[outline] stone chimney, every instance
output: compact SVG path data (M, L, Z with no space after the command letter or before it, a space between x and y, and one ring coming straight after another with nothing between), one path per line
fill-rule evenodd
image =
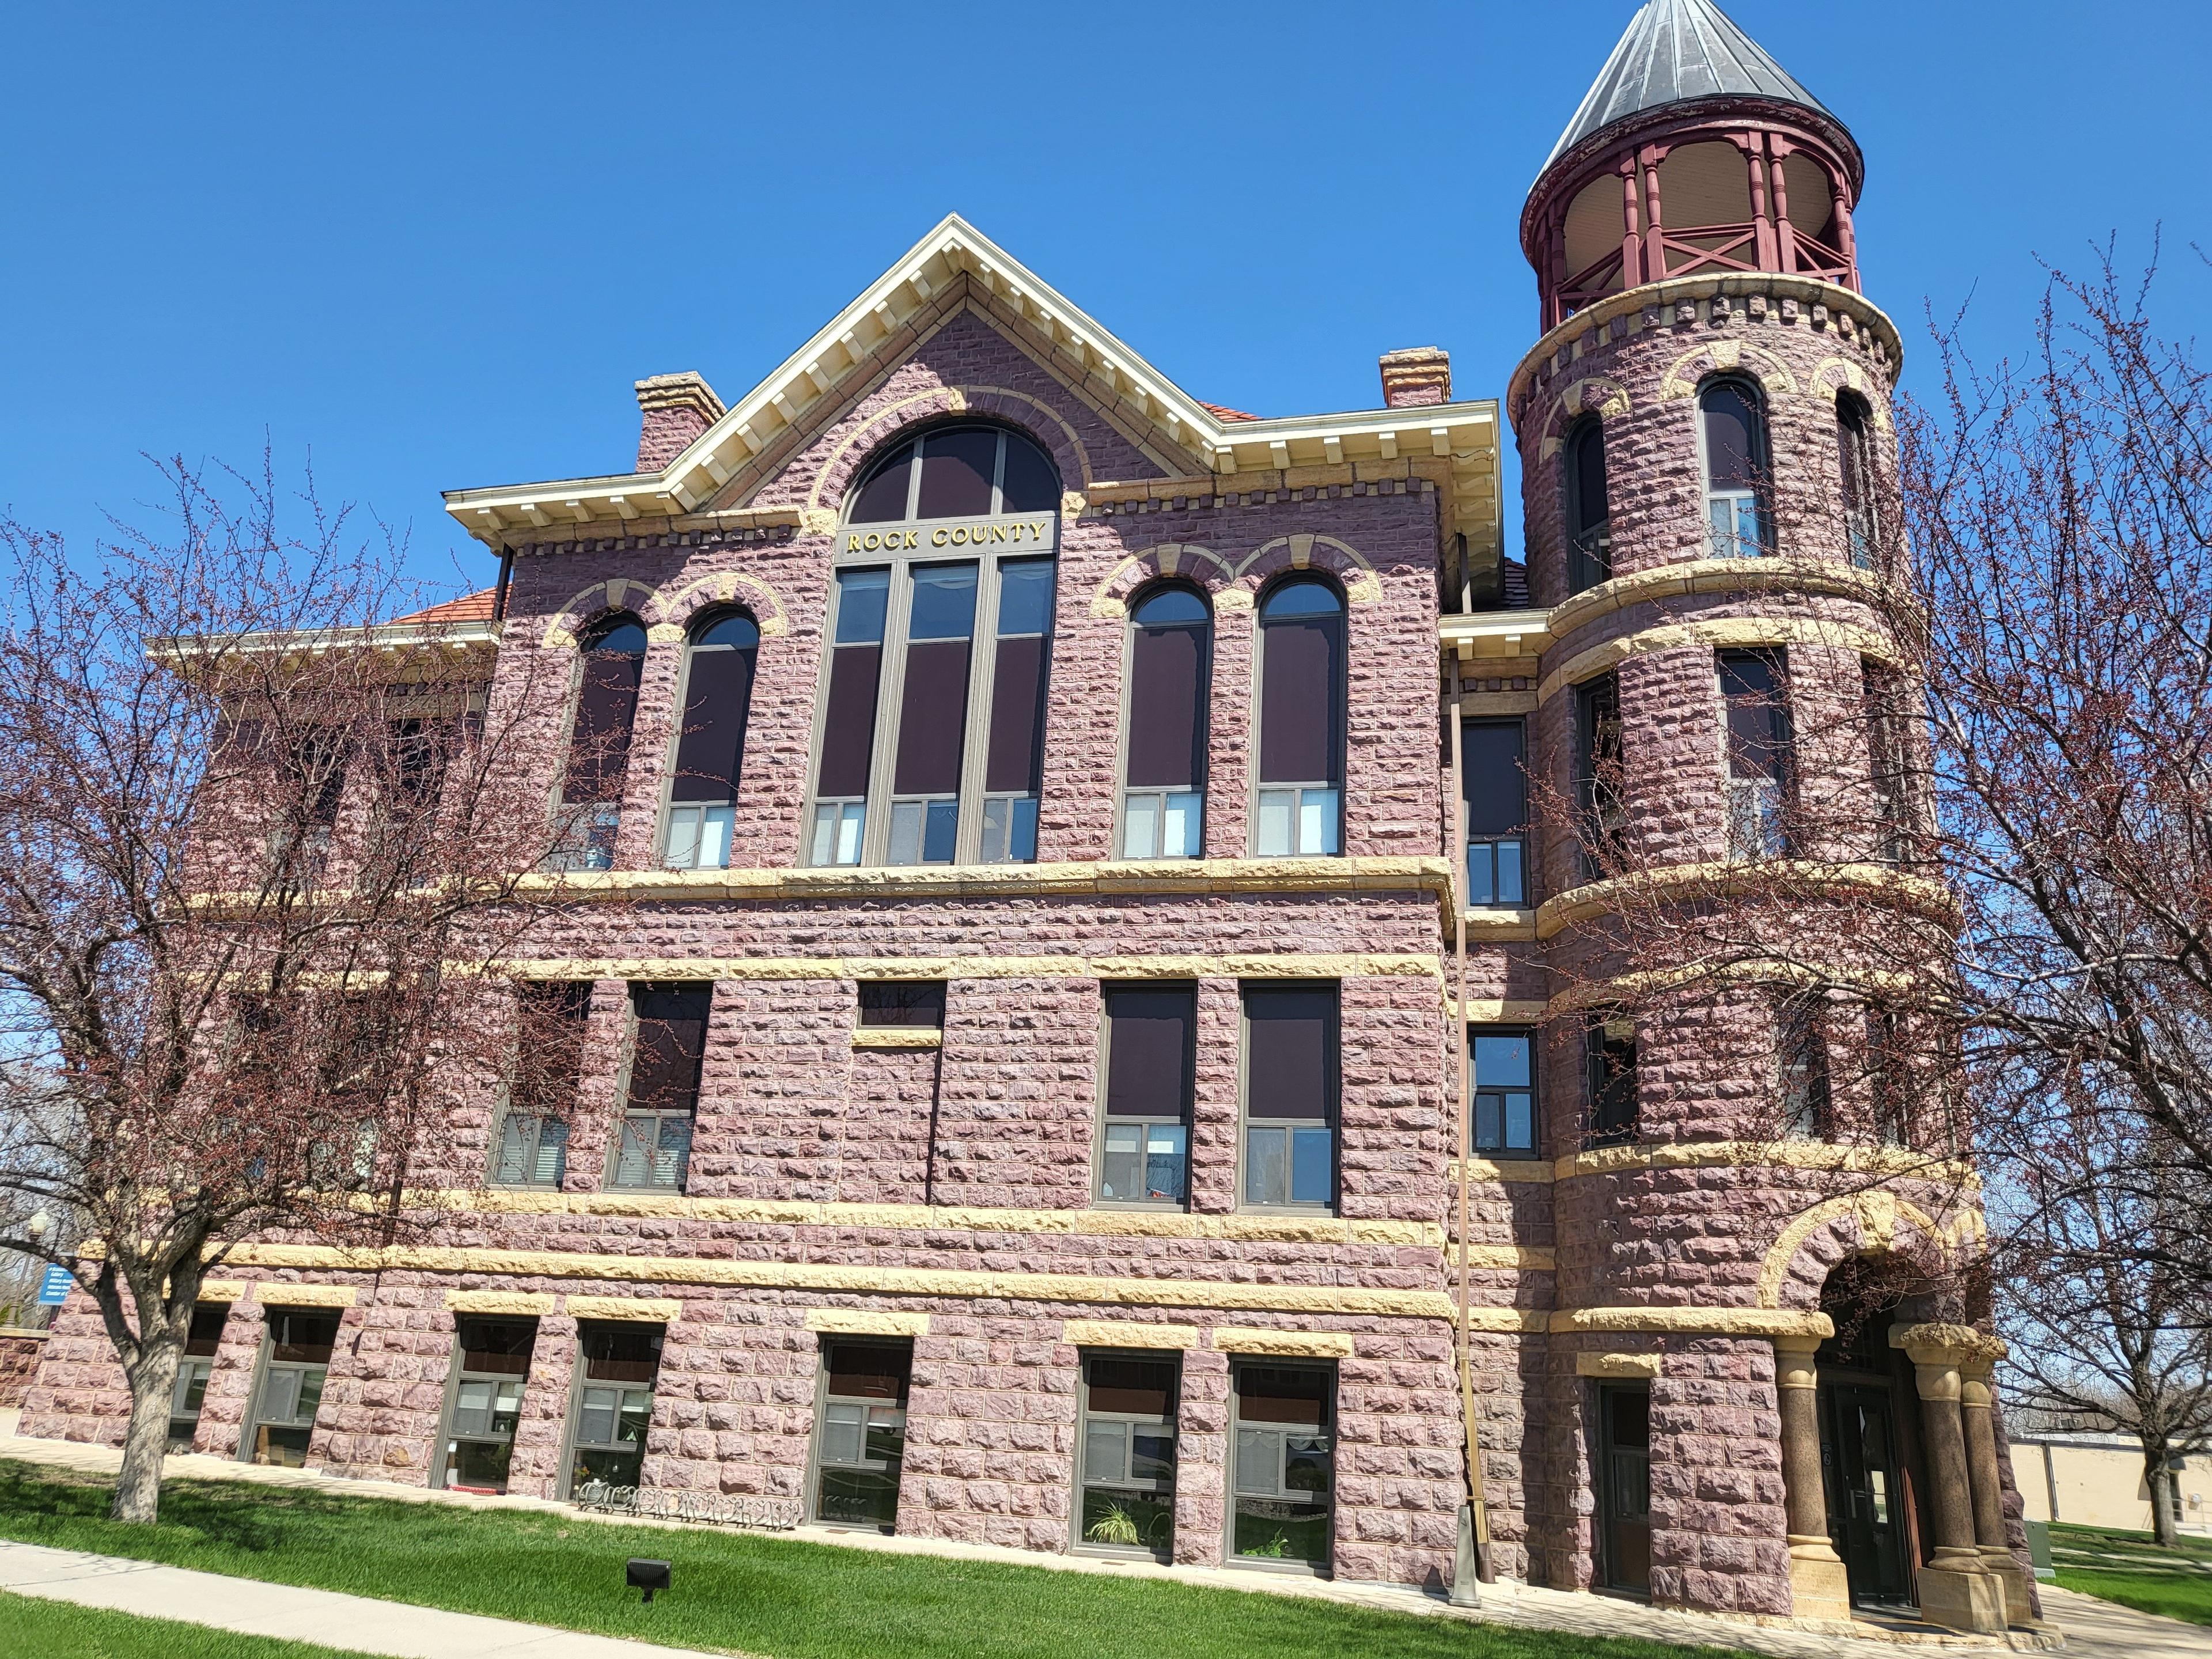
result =
M723 404L700 374L693 371L649 377L634 383L642 417L636 465L638 473L659 471L726 412Z
M1385 406L1393 409L1443 404L1451 401L1451 380L1449 353L1437 347L1397 349L1381 356L1379 365Z

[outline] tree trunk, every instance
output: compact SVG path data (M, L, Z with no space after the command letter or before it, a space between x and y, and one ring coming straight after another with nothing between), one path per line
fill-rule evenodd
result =
M2166 1468L2166 1458L2162 1452L2159 1455L2147 1459L2148 1475L2147 1481L2152 1501L2154 1538L2158 1546L2171 1548L2178 1546L2172 1498L2179 1486L2175 1474Z
M116 1521L151 1525L157 1521L164 1460L167 1448L169 1413L182 1343L180 1334L147 1340L137 1365L125 1371L132 1397L122 1464L109 1518Z

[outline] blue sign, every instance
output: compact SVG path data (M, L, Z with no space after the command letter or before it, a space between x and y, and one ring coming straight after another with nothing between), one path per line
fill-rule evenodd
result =
M40 1305L59 1305L65 1302L75 1283L70 1270L62 1266L49 1266L46 1270L37 1300Z

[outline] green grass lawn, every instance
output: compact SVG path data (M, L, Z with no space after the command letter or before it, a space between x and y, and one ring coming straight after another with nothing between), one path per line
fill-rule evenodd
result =
M23 1656L67 1656L69 1659L345 1659L337 1650L317 1645L233 1633L189 1624L88 1608L0 1591L0 1650Z
M0 1537L663 1643L797 1659L1691 1659L1713 1650L1498 1628L1319 1601L1014 1565L893 1554L737 1533L612 1525L546 1511L486 1511L278 1486L174 1480L166 1482L161 1525L145 1529L103 1519L112 1483L34 1465L0 1461ZM672 1562L672 1591L647 1607L622 1585L624 1559L648 1555ZM9 1644L0 1651L75 1651Z
M2136 1609L2212 1626L2212 1540L2185 1536L2170 1550L2157 1546L2148 1534L2061 1524L2051 1528L2056 1579L2062 1587L2109 1600Z

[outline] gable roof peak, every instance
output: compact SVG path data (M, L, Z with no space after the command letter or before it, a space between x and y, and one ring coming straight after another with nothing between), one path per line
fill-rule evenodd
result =
M1803 106L1841 126L1842 123L1711 0L1647 0L1635 15L1546 161L1545 170L1592 133L1664 106L1710 97L1752 96Z

